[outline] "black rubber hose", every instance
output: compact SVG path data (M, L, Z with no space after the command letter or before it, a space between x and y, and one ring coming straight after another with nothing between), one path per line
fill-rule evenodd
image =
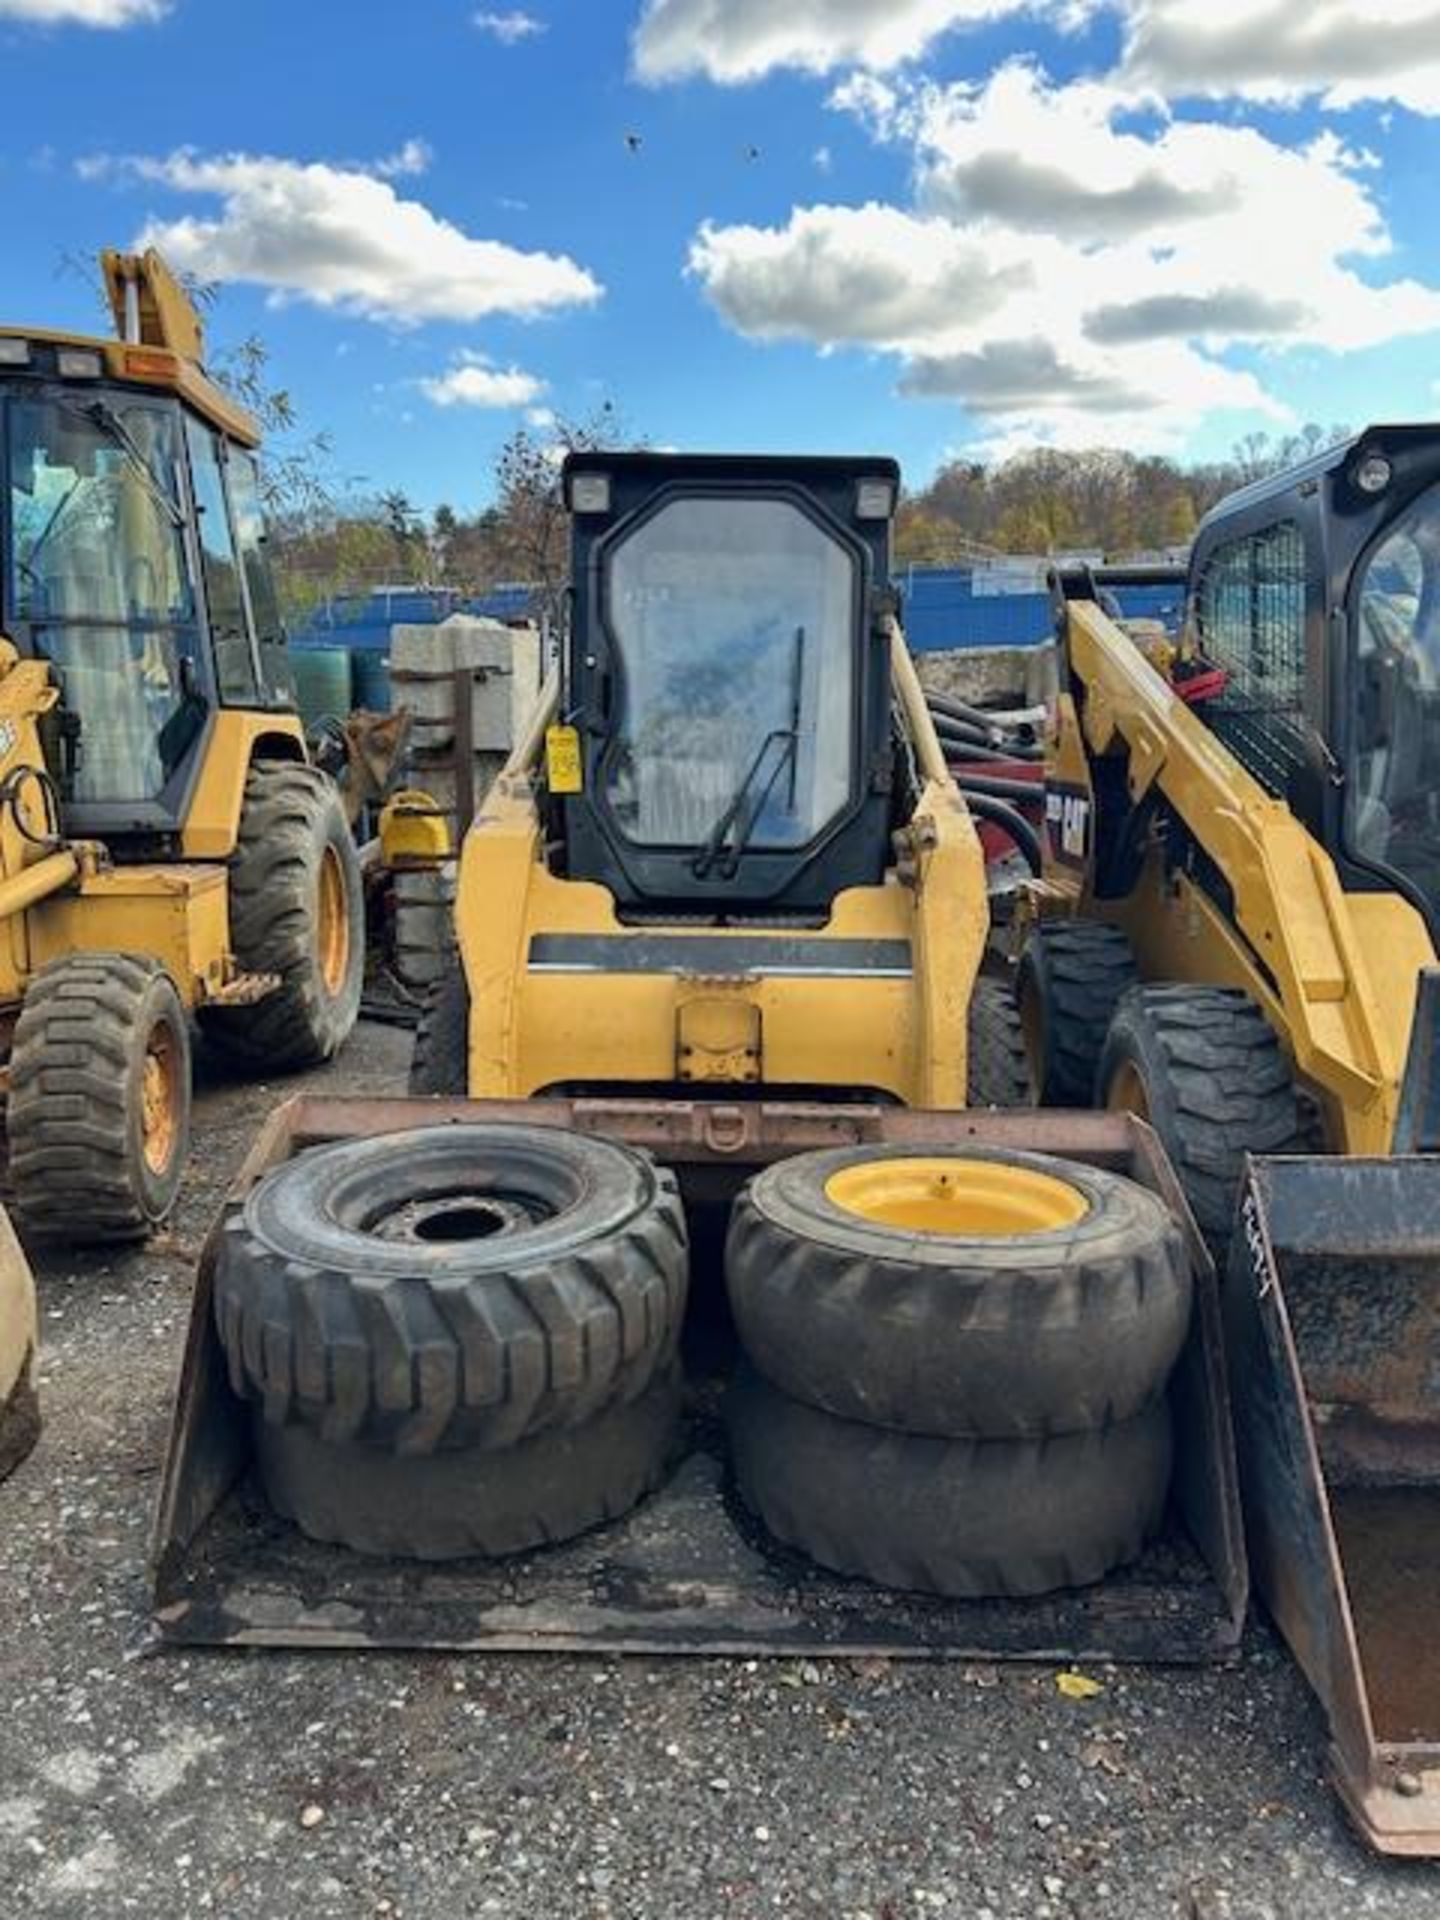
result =
M1043 759L1043 750L1033 744L1007 740L998 742L994 731L965 726L932 713L931 717L942 745L958 752L974 747L995 753L999 757L1008 759L1037 760Z
M1032 756L1007 747L994 747L967 740L958 740L942 734L941 743L950 763L960 763L993 761L1013 765L1018 760L1030 761Z
M1044 790L1042 783L1025 781L969 772L956 772L952 764L952 773L961 789L967 793L972 790L980 794L1012 802L1018 801L1033 804L1043 804Z
M996 826L1008 835L1034 875L1040 876L1043 864L1043 850L1038 832L1024 816L1004 802L989 796L972 793L967 789L965 795L967 805L975 816Z
M939 692L927 692L926 699L933 712L940 713L991 730L1017 730L1033 726L1033 721L1026 717L1035 709L984 709Z

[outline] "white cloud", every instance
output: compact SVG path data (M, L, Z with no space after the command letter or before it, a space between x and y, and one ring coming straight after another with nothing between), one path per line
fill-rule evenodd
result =
M783 6L772 0L649 0L634 36L634 63L639 78L656 84L700 74L722 84L746 83L782 66L821 74L854 65L885 70L918 56L942 33L1020 12L1041 11L1073 16L1080 9L1074 0L787 0Z
M914 81L846 83L834 101L914 156L916 207L798 207L781 226L703 226L691 248L690 269L729 324L753 338L803 337L823 350L861 344L894 353L902 393L956 400L1002 435L1017 430L1057 443L1164 444L1220 410L1285 417L1264 383L1275 357L1291 347L1338 352L1440 330L1440 289L1384 275L1392 242L1372 189L1373 161L1329 134L1292 146L1235 121L1170 120L1152 97L1144 116L1117 86L1084 82L1054 87L1029 65L1010 64L981 85L937 86Z
M476 12L472 17L472 25L505 46L511 46L546 32L546 23L522 11L515 10L507 12Z
M456 357L456 363L442 375L420 379L419 384L426 397L437 407L448 408L457 405L489 409L530 407L544 391L544 383L536 377L515 367L503 370L493 366L486 356L466 350Z
M428 169L434 158L433 150L425 140L411 137L396 152L372 163L368 168L362 167L358 170L371 172L384 179L420 176Z
M1127 20L1123 74L1134 83L1159 87L1172 97L1210 95L1287 102L1318 95L1335 108L1366 100L1396 102L1426 114L1440 114L1440 0L1121 0Z
M982 320L1033 277L1023 250L981 246L946 220L925 218L874 203L857 208L822 206L794 210L785 228L703 225L691 249L689 267L719 311L737 330L760 339L800 338L825 346L860 343L901 346L955 325Z
M1118 24L1126 46L1118 78L1128 87L1157 88L1172 99L1211 96L1291 103L1314 96L1337 108L1365 101L1392 102L1440 116L1440 0L787 0L648 0L634 36L634 61L638 77L657 84L699 75L721 84L742 84L784 67L819 74L854 69L885 73L919 58L945 32L1023 15L1060 30L1100 17Z
M266 287L276 301L297 297L318 306L403 325L439 320L469 322L495 313L527 317L598 300L603 289L590 273L567 256L521 250L496 241L472 237L415 199L402 198L382 174L394 161L372 168L241 154L209 157L183 149L161 159L96 157L80 163L82 178L110 174L220 201L217 215L148 220L135 244L158 247L174 267L209 280L246 282ZM423 160L420 143L411 143L400 155L406 173Z
M11 19L42 25L75 25L103 29L115 29L159 20L170 10L171 0L0 0L0 20Z

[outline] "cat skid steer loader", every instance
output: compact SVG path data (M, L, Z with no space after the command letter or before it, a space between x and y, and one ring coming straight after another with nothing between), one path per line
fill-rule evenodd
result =
M465 840L458 886L456 963L421 1030L410 1099L290 1101L258 1138L202 1256L154 1546L155 1629L173 1642L1218 1660L1234 1655L1247 1594L1213 1270L1149 1127L1129 1115L1034 1113L1008 984L979 975L988 924L983 854L907 657L888 576L898 472L890 461L630 455L573 455L563 476L573 529L572 597L559 674Z
M190 1101L190 1022L254 1070L310 1065L334 1053L357 1017L363 956L361 892L354 846L332 784L308 764L259 516L256 424L203 373L201 328L192 304L156 255L105 254L102 263L117 330L113 340L0 325L0 1018L8 1171L18 1222L26 1234L112 1241L141 1236L169 1213L186 1162Z
M1224 501L1199 529L1187 575L1185 629L1177 642L1106 612L1106 591L1128 583L1119 570L1071 571L1054 579L1061 690L1046 762L1046 867L1018 963L1019 1003L1040 1100L1142 1115L1160 1138L1200 1225L1227 1266L1223 1291L1253 1571L1259 1589L1330 1715L1338 1786L1363 1832L1387 1852L1440 1854L1440 1663L1433 1629L1440 1578L1440 647L1440 427L1377 427L1318 459Z

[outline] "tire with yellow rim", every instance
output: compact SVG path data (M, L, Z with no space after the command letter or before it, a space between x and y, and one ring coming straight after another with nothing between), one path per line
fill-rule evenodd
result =
M77 1242L111 1242L138 1239L165 1220L176 1199L188 1152L191 1099L191 1059L187 1020L174 983L158 961L148 956L96 951L66 956L38 972L27 990L15 1031L6 1114L10 1175L18 1223L31 1235Z
M279 975L279 987L252 1004L201 1009L200 1024L205 1035L234 1056L270 1070L303 1068L328 1060L350 1034L358 1015L364 972L363 891L356 848L335 783L317 769L297 763L257 760L249 772L236 849L230 864L230 928L234 958L246 972Z
M1048 1156L966 1146L951 1150L851 1147L797 1156L763 1170L749 1183L733 1209L726 1259L729 1294L742 1344L756 1370L784 1393L839 1418L915 1434L950 1438L1031 1439L1092 1429L1132 1417L1160 1393L1187 1334L1191 1302L1190 1264L1179 1223L1155 1194L1116 1174Z
M1042 1441L929 1437L837 1418L782 1393L743 1366L728 1396L726 1411L736 1482L741 1498L775 1538L828 1568L894 1588L965 1598L1033 1595L1099 1581L1114 1567L1136 1558L1162 1523L1171 1469L1171 1423L1166 1402L1156 1399L1129 1420Z

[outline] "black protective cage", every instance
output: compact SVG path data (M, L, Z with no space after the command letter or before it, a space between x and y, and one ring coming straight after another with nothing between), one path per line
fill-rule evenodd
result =
M884 457L769 457L595 452L571 453L563 469L564 495L572 516L572 582L568 626L563 647L564 715L582 735L583 790L558 802L560 836L567 876L599 882L613 892L622 915L672 910L705 913L716 921L779 916L822 921L840 890L879 882L885 870L891 824L890 670L885 616L895 604L890 585L891 514L899 492L899 466ZM612 557L627 538L676 499L772 499L793 505L855 561L857 586L854 608L855 693L849 798L808 844L788 849L746 847L729 863L696 873L696 848L647 847L626 835L605 799L607 764L625 697L624 659L608 613L607 588ZM575 508L575 483L583 474L606 482L606 506L600 511ZM862 517L861 489L867 482L888 489L889 512Z

